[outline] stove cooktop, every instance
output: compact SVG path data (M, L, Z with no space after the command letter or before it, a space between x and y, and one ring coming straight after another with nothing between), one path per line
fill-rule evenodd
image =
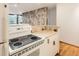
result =
M41 38L31 34L29 35L28 35L16 38L12 39L9 40L9 44L12 50L19 48L31 43L41 39Z

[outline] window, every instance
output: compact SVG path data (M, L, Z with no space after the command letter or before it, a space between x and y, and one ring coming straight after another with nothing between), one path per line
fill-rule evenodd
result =
M9 24L17 24L17 21L16 23L17 19L17 15L9 15Z
M9 24L22 24L23 22L22 15L14 14L9 14Z
M18 15L18 23L21 24L23 23L23 20L22 17L23 19L22 15Z

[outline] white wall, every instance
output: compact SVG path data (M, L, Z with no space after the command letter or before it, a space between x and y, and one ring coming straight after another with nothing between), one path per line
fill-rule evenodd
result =
M60 37L61 41L65 41L64 42L78 46L79 46L79 4L58 4L57 7L57 25L61 26L60 27Z
M52 8L48 8L48 25L56 25L56 6Z

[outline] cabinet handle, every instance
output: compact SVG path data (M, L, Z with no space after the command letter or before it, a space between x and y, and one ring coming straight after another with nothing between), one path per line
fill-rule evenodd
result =
M47 39L47 43L49 44L49 39Z
M56 44L54 40L53 43L54 46Z
M17 30L20 30L20 28L17 28Z

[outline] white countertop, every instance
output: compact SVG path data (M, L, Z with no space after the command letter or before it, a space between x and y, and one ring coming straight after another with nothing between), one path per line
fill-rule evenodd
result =
M58 32L51 31L47 30L49 31L42 31L31 33L34 35L44 38L48 37L55 34L56 33Z

